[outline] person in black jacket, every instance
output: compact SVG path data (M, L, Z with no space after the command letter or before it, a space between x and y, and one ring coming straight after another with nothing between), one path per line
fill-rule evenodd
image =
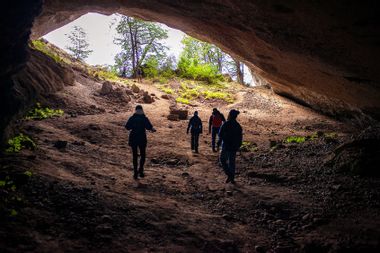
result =
M229 113L227 121L222 125L219 134L219 141L222 142L222 150L220 156L220 161L222 165L223 169L226 174L228 178L227 177L226 183L235 183L234 178L235 180L235 161L237 152L241 146L242 142L242 128L236 119L240 112L236 110L232 109Z
M137 105L135 109L135 113L129 118L125 126L126 130L130 130L129 139L129 146L131 146L133 157L134 180L139 177L137 176L144 177L144 167L146 152L147 141L146 130L149 130L153 132L157 131L153 127L149 120L145 115L143 109L141 105ZM138 148L140 152L140 163L138 167L138 164Z
M189 121L187 129L187 133L188 135L190 129L191 131L191 150L194 150L196 154L197 153L198 153L199 140L199 136L202 132L202 122L199 116L198 115L198 111L196 111L195 110L194 115Z

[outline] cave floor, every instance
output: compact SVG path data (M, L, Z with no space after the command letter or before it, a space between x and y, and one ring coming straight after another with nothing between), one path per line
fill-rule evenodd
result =
M0 252L7 252L369 252L378 250L380 229L379 208L379 195L380 183L378 179L362 178L334 170L325 163L335 148L350 138L355 129L273 94L264 88L242 89L235 104L229 105L212 102L197 103L190 111L199 110L205 129L212 108L216 106L226 115L231 107L242 111L238 118L244 129L244 140L256 143L258 148L237 154L237 185L225 184L226 178L217 162L217 154L212 152L210 146L211 136L204 132L200 139L200 154L192 153L189 146L189 137L186 133L187 121L167 121L170 102L161 98L150 104L144 104L144 110L158 131L148 134L146 177L137 181L132 179L131 156L128 141L128 134L123 125L132 112L136 103L121 104L111 98L95 95L101 84L91 81L81 81L46 99L46 103L64 110L66 116L38 121L21 121L19 127L36 141L38 148L34 151L28 150L1 158L1 165L20 171L29 170L33 173L28 182L20 188L22 203L17 206L17 215L1 218L0 235ZM290 135L312 135L319 131L321 136L303 143L282 144L270 149L270 140L280 142ZM164 94L149 84L138 84L142 88L159 97ZM53 146L59 140L69 142L65 148L59 149Z

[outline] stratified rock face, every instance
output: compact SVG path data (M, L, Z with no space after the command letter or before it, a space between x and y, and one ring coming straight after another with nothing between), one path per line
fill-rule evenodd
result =
M380 101L380 90L379 86L380 72L378 67L380 39L379 35L380 27L376 16L379 5L374 1L299 1L253 0L249 1L209 0L197 1L159 0L113 0L73 1L46 0L42 15L36 19L32 36L38 37L67 23L90 11L110 14L115 12L161 22L185 32L193 36L216 44L226 51L239 58L271 84L275 92L298 100L326 113L335 115L340 114L365 113L379 117Z

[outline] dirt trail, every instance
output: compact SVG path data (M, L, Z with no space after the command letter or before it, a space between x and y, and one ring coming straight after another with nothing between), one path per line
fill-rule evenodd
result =
M323 161L335 147L348 138L354 130L285 99L271 94L270 90L246 88L238 93L238 99L235 104L221 107L221 111L226 114L230 108L238 108L242 112L239 119L244 129L244 139L257 143L259 151L240 153L237 160L237 185L224 184L225 177L217 163L217 154L210 151L210 137L207 133L207 122L212 105L201 104L189 111L199 110L206 131L200 138L200 154L191 153L189 146L189 138L186 134L187 121L167 121L170 101L158 98L153 104L144 104L144 110L158 131L154 134L148 133L148 154L146 166L146 178L136 181L132 178L130 149L127 144L128 134L124 127L124 123L132 113L135 102L121 105L97 94L101 84L81 78L75 87L69 87L47 100L53 105L60 105L67 113L65 117L40 121L24 122L23 129L37 141L38 150L31 154L26 151L19 156L20 166L32 170L34 174L29 184L24 187L27 202L11 225L5 225L0 235L3 240L0 246L1 252L240 252L327 252L344 251L350 248L356 250L375 250L379 245L379 203L378 196L379 182L374 179L362 179L339 174L324 166ZM290 135L311 135L317 131L336 132L339 138L330 144L323 138L300 144L290 144L280 149L270 151L269 140L279 141ZM163 94L151 85L139 83L139 87L159 97ZM59 140L68 141L68 146L63 149L54 148L54 143Z

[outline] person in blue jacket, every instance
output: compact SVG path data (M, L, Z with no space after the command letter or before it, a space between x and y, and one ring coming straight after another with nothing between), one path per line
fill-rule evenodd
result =
M238 110L232 109L229 113L227 121L221 126L219 133L219 140L222 144L222 150L220 154L220 161L224 171L227 176L226 184L230 182L234 184L235 174L235 161L237 152L240 148L242 144L242 128L240 124L236 120L240 112Z
M195 110L194 115L189 121L187 129L187 133L188 135L190 129L191 134L191 150L194 150L196 154L197 153L198 153L199 140L199 136L202 132L202 122L199 116L198 115L198 111L196 111Z
M126 130L130 130L129 139L129 146L131 146L133 158L134 179L138 179L138 176L144 177L144 166L146 154L147 138L146 134L146 130L151 130L149 131L155 132L156 131L149 120L145 115L143 109L141 105L137 105L135 109L135 113L129 118L125 126ZM140 162L138 165L138 149L140 152Z

